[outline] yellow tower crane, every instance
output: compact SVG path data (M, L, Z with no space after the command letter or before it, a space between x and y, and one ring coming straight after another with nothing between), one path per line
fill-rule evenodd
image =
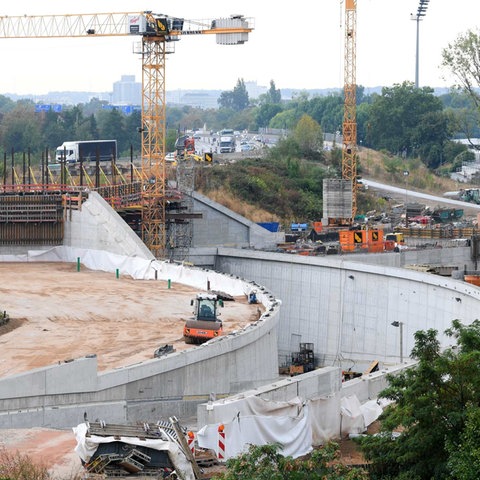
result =
M352 214L350 222L351 224L357 212L357 134L356 111L356 8L357 0L345 0L345 48L344 71L344 107L343 130L342 169L342 179L351 181L352 189Z
M215 34L217 44L231 45L242 44L248 40L248 35L253 29L251 20L239 15L233 15L227 18L195 21L145 11L140 13L136 12L27 16L0 16L0 38L44 38L75 37L132 36L141 36L142 76L142 145L141 149L143 188L142 221L142 239L156 257L164 257L166 246L166 227L165 200L166 184L165 161L166 112L165 89L165 56L174 50L167 48L176 40L185 35Z

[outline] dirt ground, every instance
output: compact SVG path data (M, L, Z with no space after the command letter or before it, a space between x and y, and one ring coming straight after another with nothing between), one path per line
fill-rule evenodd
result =
M0 327L0 378L92 354L97 354L99 372L152 359L156 348L170 343L177 351L191 347L184 343L182 334L184 321L193 315L190 301L199 290L172 282L169 290L167 282L134 280L128 277L116 278L115 274L88 270L83 265L77 273L76 264L56 263L0 263L0 312L6 311L11 319L8 324ZM51 466L56 478L69 479L80 469L80 460L73 450L76 444L72 431L59 431L36 428L25 430L0 430L0 449L17 450ZM243 296L232 302L226 302L221 314L225 333L237 330L258 318L257 306L249 305Z

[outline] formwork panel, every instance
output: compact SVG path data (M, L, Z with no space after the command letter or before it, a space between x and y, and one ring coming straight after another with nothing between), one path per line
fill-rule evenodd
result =
M64 230L62 195L17 195L8 194L0 196L0 245L27 245L31 244L44 245L57 245L62 243Z

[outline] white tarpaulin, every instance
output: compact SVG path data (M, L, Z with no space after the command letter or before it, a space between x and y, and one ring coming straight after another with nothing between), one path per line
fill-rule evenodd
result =
M112 253L102 250L95 250L63 246L58 246L45 250L33 250L21 255L0 255L0 261L5 262L63 262L74 263L78 261L86 267L92 270L98 270L108 272L114 272L118 270L121 275L128 275L134 279L151 280L155 279L176 282L197 288L205 291L209 289L222 291L234 296L248 295L252 288L250 283L237 277L208 270L192 268L181 265L138 257L126 256ZM265 305L271 302L258 290L257 297L260 302Z
M374 400L369 401L362 405L356 395L341 398L341 405L342 425L341 429L342 435L355 434L365 432L367 427L381 415L382 411L382 407Z
M87 423L82 423L72 429L76 438L77 444L74 450L84 462L88 462L97 450L99 444L105 443L120 442L131 445L141 446L161 451L167 451L170 459L176 471L182 474L181 478L188 480L195 480L194 474L191 466L177 444L173 442L166 441L159 439L142 439L134 437L120 437L108 436L106 437L94 435L86 436L88 429Z
M341 434L344 435L359 433L363 433L366 429L363 415L361 411L361 405L356 395L341 398Z
M339 393L324 397L314 398L308 401L309 413L310 420L312 431L312 444L316 446L325 444L326 443L333 438L338 438L340 434L340 406Z
M247 450L249 444L262 445L276 443L282 444L281 454L295 458L309 453L312 449L311 443L312 435L311 427L308 418L308 407L304 406L296 416L277 415L273 416L255 415L244 415L238 414L233 421L224 424L225 442L225 459L231 458ZM220 424L204 426L197 435L199 447L213 449L218 455L219 447L219 437L218 428Z

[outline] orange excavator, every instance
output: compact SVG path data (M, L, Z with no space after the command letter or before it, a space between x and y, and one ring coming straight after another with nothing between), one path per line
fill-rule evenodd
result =
M196 299L191 301L191 305L194 306L194 317L186 321L183 332L185 343L190 344L200 344L217 337L223 334L223 328L222 321L218 319L219 314L218 309L223 306L223 300L218 298L216 294L198 293Z

